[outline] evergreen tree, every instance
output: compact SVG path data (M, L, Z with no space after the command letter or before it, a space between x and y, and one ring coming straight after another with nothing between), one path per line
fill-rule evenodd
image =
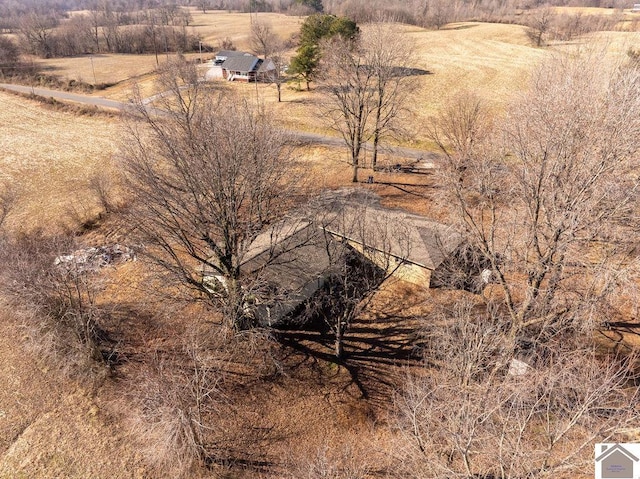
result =
M300 44L297 50L297 55L291 59L290 72L305 80L307 90L309 90L310 83L316 75L321 56L321 51L320 44L322 40L334 37L339 36L345 39L353 40L358 36L359 30L355 22L345 17L338 17L334 15L322 14L315 14L310 16L306 19L301 27L300 34Z

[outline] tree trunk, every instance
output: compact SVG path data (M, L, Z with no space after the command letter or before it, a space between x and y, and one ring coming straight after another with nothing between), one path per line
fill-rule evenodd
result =
M372 167L373 171L376 171L377 163L378 144L379 142L379 133L377 130L374 134L373 143L372 163Z
M358 183L359 158L361 149L362 142L361 144L361 135L356 132L350 149L351 151L351 160L353 168L353 172L352 183Z
M373 146L372 163L372 167L373 171L376 171L377 164L377 160L378 146L380 138L381 132L381 125L380 127L384 93L384 89L381 84L379 79L378 81L378 99L376 107L375 123L375 127L373 135Z
M97 25L94 30L94 33L93 38L95 45L95 51L96 53L100 53L99 36L99 31Z
M343 322L339 321L336 329L334 349L335 355L337 359L342 359L344 351L343 348L343 330L342 323Z
M244 310L242 289L239 281L235 278L227 278L227 301L225 314L226 320L228 323L234 330L239 331L246 329L246 316Z
M279 82L277 85L277 99L278 103L281 102L281 85Z

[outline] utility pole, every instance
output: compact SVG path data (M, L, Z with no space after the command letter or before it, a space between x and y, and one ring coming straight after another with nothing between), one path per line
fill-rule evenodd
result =
M91 55L89 56L90 60L93 74L94 82L94 86L97 85L96 75L94 65L93 59L93 55Z
M158 53L157 45L156 40L155 25L155 21L154 21L151 26L152 30L152 35L154 50L156 65L159 66Z

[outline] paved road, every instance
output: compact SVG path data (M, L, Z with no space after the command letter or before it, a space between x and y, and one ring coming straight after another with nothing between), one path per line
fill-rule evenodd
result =
M440 157L439 154L431 151L402 147L383 146L379 148L382 154L389 153L406 158L417 160L422 160L425 164L437 162ZM329 146L344 147L345 143L341 138L305 132L299 131L290 131L302 142L306 142L310 143L323 144ZM368 142L365 147L369 155L372 149L371 145Z
M2 89L27 94L32 94L46 98L51 98L104 108L113 109L123 111L131 107L131 104L99 97L84 95L49 89L19 85L0 83L0 89ZM422 167L427 169L433 167L433 163L437 162L439 155L433 152L403 147L384 147L383 152L397 155L403 157L418 160ZM305 142L330 146L343 147L344 143L342 139L335 137L299 131L290 130L301 142ZM152 99L143 100L144 105L149 103ZM161 110L154 110L161 114Z
M26 94L32 94L47 98L54 98L58 100L72 101L73 102L105 108L123 110L129 107L127 103L107 99L99 97L95 97L71 93L62 91L26 86L0 83L0 88L3 89Z

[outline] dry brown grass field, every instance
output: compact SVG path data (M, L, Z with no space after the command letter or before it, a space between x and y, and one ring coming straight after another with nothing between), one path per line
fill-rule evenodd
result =
M472 91L488 101L499 110L519 91L525 88L528 74L539 62L558 51L592 48L600 55L606 51L615 55L623 54L631 47L639 48L640 42L638 33L612 32L592 34L588 40L583 38L569 43L557 43L548 48L534 48L526 34L526 28L520 25L492 24L468 22L448 25L440 31L430 31L409 25L399 29L415 47L415 59L412 66L421 69L428 74L417 76L411 103L412 110L408 127L412 133L409 144L426 146L426 142L421 125L450 98L460 91ZM94 95L123 100L130 98L134 83L146 94L152 94L156 61L154 55L105 55L93 55L93 68L89 57L46 60L38 61L52 73L66 79L82 80L94 84L94 69L96 83L112 83L116 85ZM319 95L300 90L297 82L293 81L283 87L283 103L277 104L275 87L271 85L246 85L234 84L232 88L273 108L278 118L285 126L316 132L328 133L312 104ZM239 49L249 50L249 15L216 11L203 14L193 10L194 27L203 37L205 41L217 45L216 39L231 38ZM282 38L288 38L299 29L301 18L277 14L259 14L258 18L270 23ZM162 64L168 57L159 54L159 60ZM607 15L610 9L594 9ZM201 56L206 59L213 55L206 52ZM597 14L587 8L585 14ZM189 57L200 57L198 53Z
M74 80L92 84L122 84L106 92L102 91L95 94L114 98L125 99L130 95L133 82L145 84L149 81L148 75L154 72L158 64L164 63L169 56L159 52L157 59L155 55L97 54L71 58L37 59L36 63L42 66L45 72L59 77L64 80ZM219 11L209 11L205 14L192 7L191 12L193 19L190 29L201 37L204 47L202 54L190 53L186 57L195 58L210 59L220 47L223 40L230 39L239 50L250 50L250 18L248 14ZM253 18L273 26L282 39L287 40L298 31L304 18L272 13L260 13Z
M250 49L250 18L248 14L222 11L209 11L205 14L194 8L191 11L195 31L201 35L204 43L215 47L220 45L224 39L230 39L239 50ZM285 15L274 13L258 13L253 15L254 20L270 24L283 40L287 40L297 33L304 19L303 17Z
M15 213L9 221L9 227L26 230L37 228L50 230L73 224L76 213L86 218L95 214L96 203L86 188L91 177L101 172L113 174L111 162L120 129L119 119L101 114L94 116L78 115L49 108L37 102L0 91L0 123L2 127L0 141L0 178L17 186L20 192L20 200Z
M41 66L44 72L58 77L64 80L74 80L91 84L114 84L129 80L138 78L146 74L154 72L157 66L155 55L103 54L94 54L80 57L45 59L36 60L37 65ZM159 55L158 61L165 63L166 55Z
M418 27L402 26L399 31L415 44L415 61L411 66L423 70L426 74L414 77L416 82L410 102L411 112L406 126L411 133L406 144L414 146L425 146L427 142L422 125L450 98L460 91L473 91L500 109L515 94L525 86L528 73L535 65L549 54L548 50L532 48L523 27L514 25L472 23L451 24L441 31L429 31ZM289 128L331 134L322 121L314 104L318 97L313 84L311 92L304 91L295 80L283 87L282 102L277 104L276 88L272 85L254 85L232 84L233 89L272 108L277 119Z
M132 382L126 376L143 359L137 355L180 351L178 333L187 328L179 311L156 322L125 312L138 300L150 309L162 310L162 305L143 298L139 263L131 263L106 272L109 282L107 303L119 302L105 327L111 331L127 332L129 336L115 337L126 360L120 375L95 390L65 379L24 348L30 340L17 312L0 307L0 321L5 325L0 340L0 422L0 479L35 478L157 478L145 465L142 444L138 443L126 413L127 403L112 399ZM402 383L405 372L398 365L359 361L366 398L347 370L301 350L286 350L281 358L287 372L267 388L244 384L235 407L244 408L256 427L271 432L271 443L256 447L256 456L249 459L274 463L271 473L243 472L241 467L215 469L207 478L285 478L283 471L322 449L337 450L351 442L366 450L369 460L383 460L385 445L393 434L385 409L392 403L393 387ZM96 215L100 208L87 186L92 175L117 171L113 158L121 132L120 119L106 115L81 115L54 109L32 100L0 92L0 180L8 179L20 187L20 200L7 225L12 231L40 228L50 231L74 226ZM473 90L499 110L526 85L529 71L549 55L578 48L623 55L629 47L640 48L640 34L616 32L596 34L568 45L554 45L546 49L531 47L523 26L461 22L435 32L404 25L402 33L416 45L415 67L430 72L416 78L408 146L428 146L423 124L452 96L461 91ZM381 338L407 341L407 337L385 337L397 321L407 321L429 313L435 304L456 301L456 293L425 290L392 283L376 298L370 311L358 323L348 345L375 357L383 346L367 343L367 329L377 329ZM274 86L226 84L224 88L231 88L266 105L285 127L328 133L312 106L318 93L297 90L295 83L283 87L283 103L277 103ZM155 56L94 55L95 82L118 84L94 95L126 100L134 83L139 82L145 93L153 91ZM367 186L381 195L383 204L439 217L439 208L432 195L437 185L433 175L376 174L377 184ZM307 146L300 148L300 165L309 171L314 188L336 188L349 184L350 172L345 149L320 146ZM223 12L200 13L193 9L193 25L207 43L216 44L228 36L241 49L248 49L249 15ZM41 61L54 75L94 83L93 70L89 57ZM302 19L274 14L258 14L286 38L297 31ZM100 243L108 233L99 229L84 238L89 243ZM327 354L313 337L301 341L301 345ZM388 156L383 159L392 164L397 158ZM628 334L633 342L639 336Z

